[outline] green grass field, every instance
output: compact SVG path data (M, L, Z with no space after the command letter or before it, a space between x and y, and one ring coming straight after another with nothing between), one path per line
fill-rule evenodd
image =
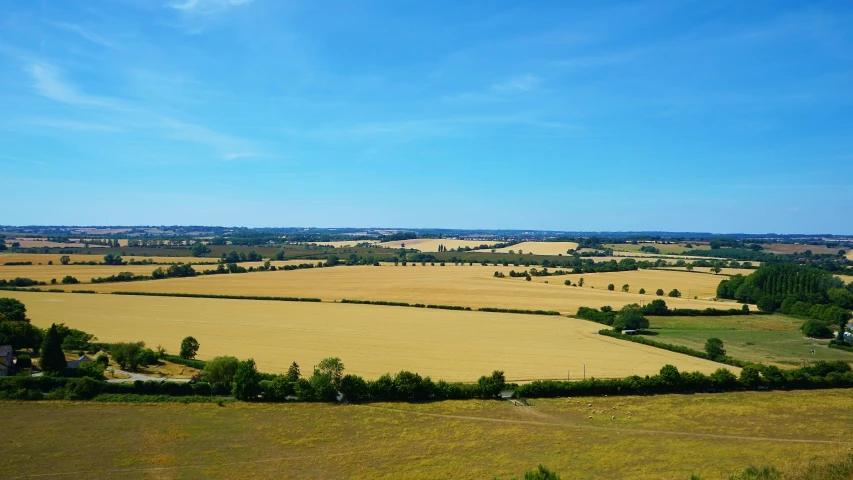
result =
M812 339L804 336L799 330L804 320L780 315L752 315L746 316L700 317L649 317L652 331L658 334L648 337L657 341L688 346L701 351L707 339L713 337L723 340L728 355L741 360L780 365L791 365L820 360L840 360L853 362L853 354L840 350L828 348L828 340Z
M341 406L321 404L163 404L114 404L59 402L1 403L6 438L1 462L3 478L49 477L144 478L514 478L541 463L559 472L564 479L587 478L687 478L694 472L705 478L724 478L751 465L772 465L783 471L812 461L825 464L853 448L848 433L853 426L849 411L849 390L620 397L538 400L529 408L498 401L453 401L424 404L373 404L365 406Z

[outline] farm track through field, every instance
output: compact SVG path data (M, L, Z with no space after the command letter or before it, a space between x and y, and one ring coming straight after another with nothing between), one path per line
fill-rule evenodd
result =
M461 415L422 412L367 405L359 405L358 408L378 409L405 414L462 420L485 422L514 424L557 427L618 433L628 433L658 435L665 435L728 440L761 441L767 442L790 443L820 444L829 445L853 445L853 441L848 442L828 440L785 438L736 435L672 431L636 428L603 427L573 423L562 421L552 421L548 422L542 421L495 418ZM540 411L540 416L548 416ZM536 407L517 407L526 409Z

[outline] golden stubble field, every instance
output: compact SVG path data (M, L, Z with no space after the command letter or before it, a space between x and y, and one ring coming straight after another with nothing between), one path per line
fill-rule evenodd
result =
M41 264L46 266L50 260L55 264L60 264L60 257L67 256L70 258L70 262L102 262L105 254L40 254L18 253L6 253L0 255L0 267L7 262L24 262L29 261L36 265ZM219 258L203 257L181 256L145 256L123 255L122 258L125 262L135 258L136 261L151 260L157 263L214 263L218 262Z
M42 328L58 322L95 334L101 342L144 341L151 347L161 345L174 354L178 350L181 339L191 334L201 343L200 358L228 355L255 359L261 371L284 372L293 360L307 373L322 358L336 356L342 359L348 372L371 378L405 369L438 379L469 382L496 369L504 370L509 380L525 380L551 378L582 377L585 365L587 377L619 377L657 373L664 364L673 364L682 370L712 372L723 365L655 348L598 335L600 324L564 317L558 317L345 304L52 293L15 292L2 293L23 301L34 324Z
M618 272L609 272L589 274L572 274L563 276L541 277L533 277L532 282L556 282L563 284L567 279L576 284L581 278L585 279L583 288L607 289L609 284L613 284L615 289L621 291L623 285L629 285L629 292L637 293L641 288L645 289L645 297L653 297L657 289L663 289L666 296L672 289L677 289L682 293L683 299L695 302L694 296L698 296L702 300L707 300L716 297L716 289L720 282L731 277L720 274L716 275L666 270L647 269L641 270ZM717 301L717 308L730 308ZM730 271L735 271L741 269L726 269ZM753 270L745 270L748 274ZM667 302L671 299L666 297Z
M438 245L442 245L448 249L456 249L460 247L469 247L475 250L482 245L492 245L498 242L493 241L477 240L441 239L410 239L407 240L377 243L378 246L387 248L396 249L404 248L409 249L415 249L424 252L438 252Z
M344 266L287 271L248 273L94 285L89 288L99 292L128 291L163 293L188 293L242 295L311 297L332 301L344 299L373 300L482 307L555 310L563 313L574 314L580 306L611 306L617 309L626 304L648 302L657 288L683 288L685 295L694 285L712 293L724 277L683 272L640 270L625 273L615 292L606 291L606 284L617 281L607 273L583 274L586 282L584 288L564 286L564 280L582 275L536 277L537 281L528 282L521 278L494 278L494 272L522 271L525 267L506 267L457 265L433 266L423 265ZM670 307L691 308L728 308L735 304L705 300L667 299ZM617 291L623 283L635 284L637 291L644 282L647 295ZM606 275L605 280L596 279L596 275ZM588 285L604 285L593 289Z
M124 272L130 272L136 275L151 275L154 270L161 267L167 269L169 265L161 264L131 265L61 265L57 259L53 265L48 265L46 261L36 262L32 265L1 265L4 259L0 258L0 279L10 280L19 277L48 282L52 279L59 281L67 275L73 276L82 283L89 283L92 278L107 277ZM154 259L161 262L166 261L191 260L196 271L200 271L217 268L216 259L211 258L203 259L188 257L144 257ZM286 260L282 261L272 261L271 264L280 267L287 265L296 265L304 263L316 263L316 261L306 260ZM262 266L265 262L243 262L238 265L245 268ZM96 261L102 260L102 257L91 258ZM215 262L210 264L201 264L197 262ZM122 257L127 261L132 257Z
M496 253L509 253L510 249L517 255L521 250L524 254L545 255L567 255L567 250L576 250L579 245L575 242L539 242L531 241L529 242L523 242L504 248L496 249Z

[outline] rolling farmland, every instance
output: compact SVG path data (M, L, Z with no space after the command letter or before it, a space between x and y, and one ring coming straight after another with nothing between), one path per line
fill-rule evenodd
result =
M577 242L542 242L530 241L528 242L523 242L504 248L496 249L496 253L507 253L511 250L516 253L522 250L525 254L544 255L567 255L567 250L574 250L578 248Z
M103 342L143 340L151 347L161 345L175 353L182 338L191 334L201 342L200 358L222 355L254 358L262 371L283 372L294 359L306 369L328 356L341 356L348 371L370 378L405 369L438 379L470 381L495 369L505 370L508 379L565 378L570 370L573 378L581 378L586 363L586 375L600 378L654 374L667 362L685 370L711 373L721 364L598 335L600 324L564 317L540 316L343 304L50 293L3 292L8 296L24 301L34 324L43 328L56 321L93 333Z
M455 249L468 247L472 249L476 249L483 245L492 245L498 242L493 241L475 240L440 239L411 239L407 240L377 243L377 245L382 247L396 249L404 248L409 249L415 249L425 253L434 252L438 252L438 246L441 245L449 249Z
M720 281L727 277L674 271L652 270L543 277L535 277L537 281L527 282L522 278L494 278L494 272L522 271L524 267L500 267L473 265L424 266L384 264L380 266L355 266L270 272L259 272L237 275L222 275L94 285L90 289L100 292L127 291L139 292L314 297L329 301L345 299L374 300L481 307L554 310L565 313L574 313L578 307L609 305L617 309L625 304L649 302L656 288L684 288L684 294L693 287L711 296ZM676 299L666 298L670 307L691 308L725 308L739 305L708 300ZM562 284L569 278L578 279L582 276L595 287L568 287ZM645 283L646 295L618 291L623 283L635 285L634 293ZM606 284L621 281L614 292L606 291Z

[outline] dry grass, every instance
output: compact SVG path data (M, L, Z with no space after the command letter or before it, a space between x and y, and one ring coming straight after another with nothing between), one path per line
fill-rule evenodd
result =
M438 252L438 245L442 245L449 249L456 249L460 247L469 247L475 250L482 245L492 245L498 242L493 241L444 239L411 239L407 240L378 243L378 246L395 249L403 248L404 244L406 249L415 249L424 252Z
M94 285L87 287L99 292L128 291L276 296L315 297L330 301L346 299L393 301L430 304L552 310L572 314L581 306L609 305L618 308L626 304L649 301L656 288L677 288L686 294L689 290L696 289L695 295L712 296L718 283L726 277L662 270L641 270L625 272L539 277L534 282L527 282L522 278L493 278L494 271L524 270L524 267L501 267L473 265L421 266L384 264L380 266L356 266L212 276ZM706 300L666 299L672 307L691 308L726 307L731 304ZM564 286L564 281L571 277L574 284L583 275L587 284L582 288ZM647 289L647 295L617 291L627 282L635 293L641 286ZM619 282L615 292L606 291L606 284Z
M571 318L344 304L283 302L20 292L4 292L25 303L33 323L41 327L58 322L95 334L101 342L144 341L150 346L161 345L171 352L178 352L180 340L191 334L201 343L200 358L229 355L245 358L253 357L263 371L284 372L294 359L308 372L321 358L340 356L350 372L370 378L405 369L438 379L471 381L496 369L505 370L509 379L565 378L569 369L573 378L581 377L585 363L587 376L606 377L653 374L664 364L671 363L685 370L714 371L719 364L654 348L597 335L601 325Z
M579 245L575 242L538 242L533 241L529 242L524 242L496 250L496 253L509 253L510 249L517 255L521 250L524 254L545 255L567 255L567 250L576 250Z
M321 404L234 404L158 405L52 402L2 403L5 430L14 433L4 445L3 472L5 477L46 474L98 478L384 478L443 479L522 478L523 472L541 463L560 473L562 479L688 479L693 472L707 479L721 479L752 465L770 465L787 472L811 462L824 463L836 460L850 449L849 390L818 391L774 392L581 399L567 403L565 399L534 401L533 407L517 407L499 401L466 401L425 404L376 404L368 406L341 406ZM81 431L88 438L105 439L95 448L80 448ZM607 413L589 414L588 401Z

